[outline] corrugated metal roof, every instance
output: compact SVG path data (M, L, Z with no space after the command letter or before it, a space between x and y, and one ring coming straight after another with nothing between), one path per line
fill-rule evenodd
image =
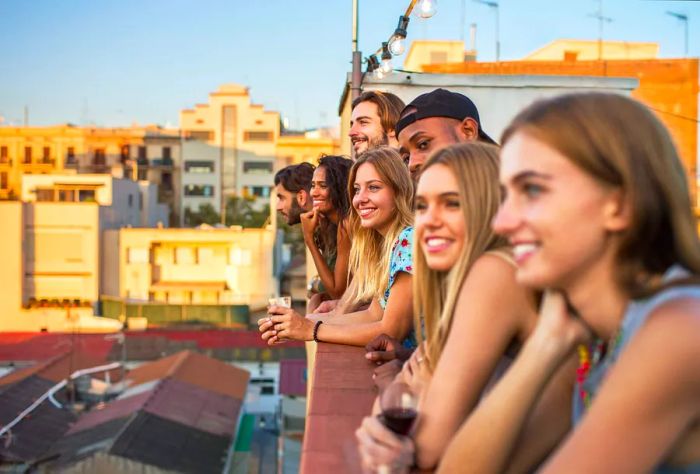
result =
M307 390L307 364L305 359L288 359L280 361L280 368L279 391L280 395L306 396Z
M110 454L122 456L144 463L175 471L197 474L212 473L221 473L224 466L228 448L231 442L230 437L214 435L182 424L171 421L149 413L142 412L133 418L112 446Z
M75 424L68 430L67 435L71 435L75 433L89 429L112 420L128 416L142 409L152 395L152 392L147 392L122 399L115 400L105 404L102 408L94 408L81 416Z
M26 461L38 458L57 440L65 433L76 417L73 413L67 410L57 408L46 400L15 426L0 441L0 459L6 459ZM52 381L33 375L7 387L0 395L0 425L4 426L14 420L27 407L56 384Z
M242 400L244 399L250 376L248 372L225 363L190 351L184 351L151 363L145 364L129 372L126 379L131 381L132 386L158 379L164 379L168 377L197 386L210 391Z
M196 386L174 380L165 380L159 384L144 407L145 411L169 420L176 422L216 435L232 437L235 431L238 415L242 404L241 400L209 391Z

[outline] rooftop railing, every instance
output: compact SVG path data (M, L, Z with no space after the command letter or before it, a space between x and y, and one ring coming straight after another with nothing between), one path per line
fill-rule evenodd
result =
M319 343L316 352L301 460L300 473L305 474L328 472L335 474L354 473L362 472L354 434L364 417L370 413L376 394L372 377L373 365L364 358L365 348L335 344Z

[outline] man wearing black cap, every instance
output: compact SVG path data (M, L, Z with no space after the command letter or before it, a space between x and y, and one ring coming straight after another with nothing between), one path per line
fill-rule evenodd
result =
M420 168L429 155L435 151L456 143L480 140L489 143L496 144L483 130L480 123L479 114L475 104L467 96L442 89L437 89L428 93L420 95L404 108L396 125L395 131L400 145L400 152L408 166L414 180Z

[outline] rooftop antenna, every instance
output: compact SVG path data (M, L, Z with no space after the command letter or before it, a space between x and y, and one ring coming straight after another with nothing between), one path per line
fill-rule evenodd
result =
M590 17L597 19L599 24L598 41L598 61L602 60L603 37L604 23L609 23L613 21L613 19L609 17L604 16L603 11L603 0L598 0L598 9L596 13L587 15Z
M670 11L666 11L666 14L676 18L684 23L684 56L688 58L688 26L689 20L688 15L680 13Z

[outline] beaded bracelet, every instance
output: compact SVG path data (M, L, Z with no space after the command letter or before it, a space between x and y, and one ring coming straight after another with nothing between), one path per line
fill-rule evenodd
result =
M317 338L319 326L324 322L320 320L316 322L313 331L313 340L318 343L318 342L322 342Z

